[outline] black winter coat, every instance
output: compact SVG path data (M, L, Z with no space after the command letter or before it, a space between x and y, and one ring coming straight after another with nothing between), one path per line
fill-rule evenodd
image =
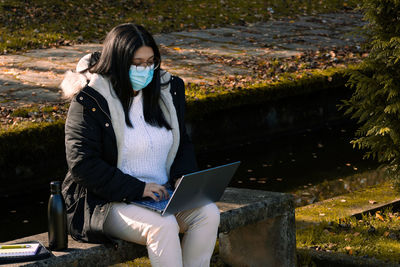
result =
M62 192L65 200L67 211L68 232L74 239L88 242L103 243L111 240L103 233L103 225L110 209L110 202L128 202L135 199L141 198L146 184L116 168L118 155L116 139L107 102L104 97L93 88L86 86L73 98L69 109L65 126L65 135L66 157L68 165L68 171L64 180ZM184 120L185 108L185 89L182 79L172 76L170 91L177 114L179 124L180 138L179 147L170 171L170 184L183 175L197 170L197 166L193 146L186 131Z

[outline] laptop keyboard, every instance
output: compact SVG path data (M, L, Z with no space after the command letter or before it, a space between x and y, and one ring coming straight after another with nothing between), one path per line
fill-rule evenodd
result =
M173 191L169 189L166 190L168 191L170 198L161 200L158 202L152 199L146 199L134 202L139 203L146 206L159 210L163 210L166 206L168 204L169 200L173 193ZM156 193L155 194L158 198L158 194Z

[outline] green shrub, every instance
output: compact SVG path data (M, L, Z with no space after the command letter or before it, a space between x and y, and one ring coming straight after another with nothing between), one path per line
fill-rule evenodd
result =
M344 100L341 107L346 109L346 114L351 114L353 119L357 119L360 126L356 133L356 139L352 142L354 147L365 150L365 157L376 159L383 164L388 166L389 173L396 181L400 181L399 169L400 157L400 54L400 0L364 0L362 6L365 19L369 21L364 30L369 39L370 55L363 61L363 70L353 70L350 74L348 85L355 90L350 99Z
M14 183L18 184L18 181L25 180L31 181L33 179L40 179L44 181L48 181L48 179L62 179L65 174L64 131L64 121L57 121L53 123L32 124L28 127L6 131L0 133L0 181L2 185L0 189L0 193L5 193L7 186Z

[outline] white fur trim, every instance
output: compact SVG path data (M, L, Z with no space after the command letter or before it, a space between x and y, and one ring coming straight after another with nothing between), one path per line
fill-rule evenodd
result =
M71 99L75 95L83 88L87 85L87 80L85 76L79 73L75 73L71 71L67 71L61 84L60 85L61 90L62 88L63 98L67 99Z
M76 68L76 72L68 71L66 72L63 80L61 84L60 85L61 90L62 88L63 98L67 99L71 99L82 89L86 86L88 80L91 80L93 74L89 73L88 71L83 74L79 72L85 69L89 66L90 58L91 54L87 54L79 60L79 61Z

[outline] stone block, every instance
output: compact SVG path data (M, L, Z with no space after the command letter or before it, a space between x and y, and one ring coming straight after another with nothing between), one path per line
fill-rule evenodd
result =
M236 198L237 203L244 201L243 196L246 196L247 204L239 208L222 213L219 237L219 248L220 256L223 261L231 266L251 267L264 266L290 267L295 266L296 245L295 234L295 217L292 196L288 194L255 190L228 188L224 200L228 202L230 197Z

